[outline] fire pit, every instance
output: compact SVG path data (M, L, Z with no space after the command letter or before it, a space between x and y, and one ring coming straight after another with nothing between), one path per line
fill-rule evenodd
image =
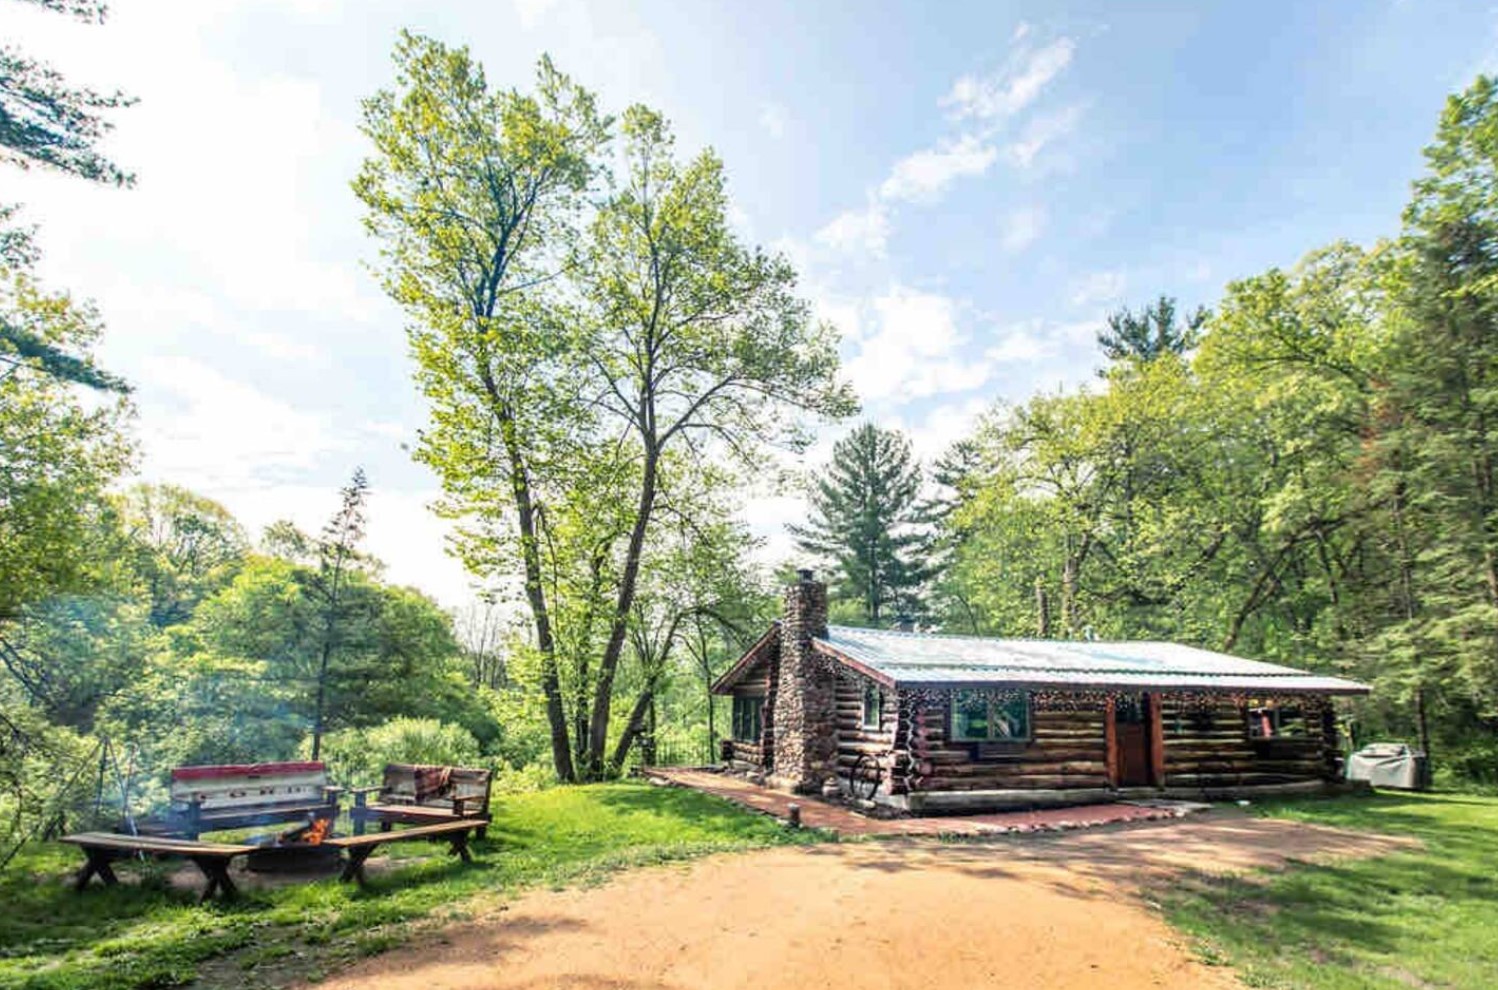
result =
M245 842L258 848L246 856L246 869L259 873L293 873L332 872L338 869L341 861L341 853L338 848L324 844L322 840L332 836L332 818L314 818L305 824L278 834L252 837Z

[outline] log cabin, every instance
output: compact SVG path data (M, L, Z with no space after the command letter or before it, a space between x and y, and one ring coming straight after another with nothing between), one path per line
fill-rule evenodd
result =
M845 793L914 813L964 812L1164 796L1215 799L1322 791L1337 779L1338 742L1333 698L1368 693L1366 685L1173 643L1000 639L828 626L826 586L805 570L786 592L783 616L712 685L713 693L733 698L732 738L724 740L722 756L729 767L763 776L770 785L802 793Z

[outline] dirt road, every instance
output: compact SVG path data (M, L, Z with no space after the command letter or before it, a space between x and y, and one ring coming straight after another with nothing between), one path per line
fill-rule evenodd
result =
M922 840L821 846L717 857L682 866L628 872L601 888L529 894L481 918L361 964L320 985L341 990L541 990L740 990L1005 986L1048 988L1208 988L1236 986L1229 973L1195 963L1173 933L1137 897L1139 882L1187 867L1218 873L1301 860L1378 855L1396 849L1400 841L1296 824L1232 816L1103 832L1082 832L1048 839L949 845Z

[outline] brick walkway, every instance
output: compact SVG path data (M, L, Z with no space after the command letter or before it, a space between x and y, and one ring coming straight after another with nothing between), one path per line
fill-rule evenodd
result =
M847 808L810 797L792 795L753 784L740 777L700 770L660 768L646 771L650 778L712 794L785 821L790 803L800 805L802 826L830 830L842 836L974 836L1072 829L1127 822L1181 818L1200 807L1183 803L1146 806L1118 803L990 814L890 819L871 818Z

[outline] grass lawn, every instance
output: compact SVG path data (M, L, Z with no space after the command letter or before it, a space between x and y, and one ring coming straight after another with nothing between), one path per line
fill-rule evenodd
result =
M1265 816L1418 837L1426 848L1382 858L1327 866L1301 866L1283 873L1196 882L1165 897L1166 918L1194 938L1198 952L1209 961L1234 965L1248 986L1310 988L1498 988L1498 798L1457 794L1385 795L1271 803L1256 809Z
M420 919L462 920L487 895L540 885L560 886L599 880L623 867L685 859L713 852L820 840L818 833L789 831L766 817L742 811L724 801L691 791L638 784L614 784L564 788L498 799L488 841L473 845L478 862L467 867L426 843L393 844L375 855L403 858L401 866L373 878L368 890L338 883L336 877L244 894L236 903L199 906L193 894L167 889L156 866L121 863L116 870L145 875L145 882L76 894L64 881L83 862L80 851L54 843L26 850L0 876L0 987L49 988L150 988L179 986L198 978L202 987L271 986L326 973L346 961L397 945Z

